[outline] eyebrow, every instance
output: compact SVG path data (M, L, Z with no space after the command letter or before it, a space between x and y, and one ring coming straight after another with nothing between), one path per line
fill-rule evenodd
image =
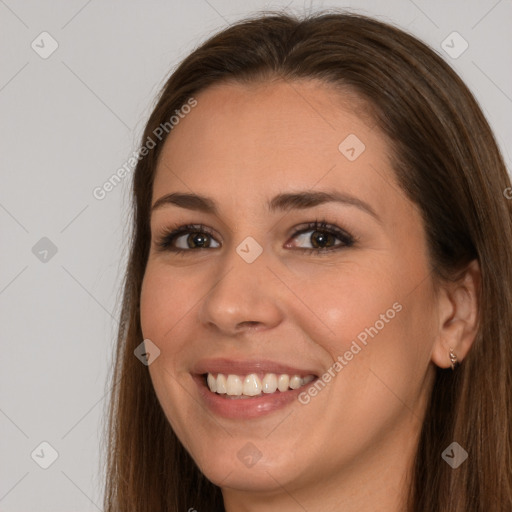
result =
M269 201L267 205L269 211L272 213L279 211L289 211L295 209L306 209L330 202L334 202L356 207L374 217L377 221L381 222L380 218L372 207L364 201L354 196L345 193L337 192L313 191L300 191L302 192L284 193L278 194ZM210 214L218 215L218 210L215 201L210 198L196 194L188 193L175 192L163 196L156 201L151 208L152 212L167 205L172 205L191 210L199 211Z

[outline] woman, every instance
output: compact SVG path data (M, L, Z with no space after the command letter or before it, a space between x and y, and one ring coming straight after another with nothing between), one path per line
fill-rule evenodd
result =
M211 38L186 58L168 80L146 127L134 180L134 231L126 281L109 422L106 511L287 511L304 510L464 512L512 510L511 430L512 344L511 202L503 195L511 183L493 135L473 96L452 69L427 46L397 28L360 15L328 13L301 20L280 13L242 21Z

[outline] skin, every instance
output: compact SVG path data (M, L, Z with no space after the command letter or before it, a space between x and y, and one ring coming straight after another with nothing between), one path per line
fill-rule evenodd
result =
M212 198L218 207L218 215L167 205L154 210L151 219L152 242L141 294L141 321L144 337L155 342L162 354L148 367L155 390L166 416L183 444L207 477L222 488L226 511L399 511L409 482L408 475L437 365L449 369L448 347L452 347L461 362L475 337L477 265L471 265L463 280L456 284L438 284L431 273L423 223L418 209L399 188L389 162L389 147L383 135L374 127L357 97L335 91L328 85L315 80L215 85L196 96L198 104L173 130L162 150L154 181L153 202L171 192L197 193ZM204 407L189 371L199 358L220 357L243 359L265 358L315 370L318 376L329 370L362 331L376 323L396 302L403 307L353 358L306 406L296 401L284 409L249 421L217 417ZM281 192L335 190L365 201L379 219L353 205L330 202L305 209L269 212L265 202ZM170 226L188 224L206 224L214 233L211 247L179 254L157 250L158 237ZM354 245L320 255L304 253L300 248L312 248L312 229L304 236L292 238L297 227L318 219L340 227L358 239ZM367 147L355 161L349 161L337 147L350 134L355 134ZM250 235L264 250L250 265L235 250ZM250 441L262 455L250 469L241 463L236 453ZM330 245L342 244L337 238Z

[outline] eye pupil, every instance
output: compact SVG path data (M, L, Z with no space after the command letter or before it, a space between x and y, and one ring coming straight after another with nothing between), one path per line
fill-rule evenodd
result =
M315 231L311 236L312 244L315 248L316 247L324 248L328 242L333 240L332 239L334 238L332 234L327 233L319 231Z
M208 238L203 233L199 233L197 232L195 233L191 233L188 238L187 243L188 241L187 246L188 244L189 248L200 247L209 247L210 244ZM192 244L189 242L192 241Z

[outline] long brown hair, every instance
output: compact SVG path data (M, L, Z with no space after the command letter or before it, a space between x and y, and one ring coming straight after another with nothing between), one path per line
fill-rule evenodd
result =
M495 512L512 510L512 459L511 455L512 387L512 202L504 196L510 182L506 167L490 128L471 92L443 59L416 38L388 24L364 16L330 11L300 18L280 13L264 13L237 23L207 40L181 63L167 81L146 126L141 145L145 145L150 137L157 144L136 166L133 184L133 236L126 275L107 426L105 512L165 512L194 509L211 512L224 511L220 489L204 477L172 430L155 395L147 368L134 355L134 350L142 341L139 313L139 299L150 243L149 213L156 162L166 137L155 138L155 131L194 96L211 85L231 81L319 79L354 92L369 105L375 123L390 143L396 177L407 196L421 208L436 279L455 279L468 263L477 258L481 269L478 334L468 356L454 372L438 368L415 459L407 510L414 512ZM443 450L455 440L470 454L466 462L454 470L441 457Z

